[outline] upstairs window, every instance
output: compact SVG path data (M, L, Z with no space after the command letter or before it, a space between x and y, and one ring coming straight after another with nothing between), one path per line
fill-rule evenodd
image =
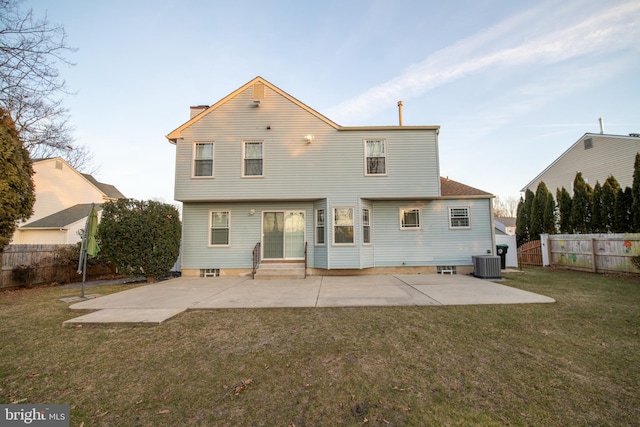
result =
M365 140L365 161L366 175L387 175L386 160L386 140L382 139L380 140Z
M213 177L214 143L195 143L193 150L193 177Z
M401 229L409 230L414 229L416 230L421 228L420 215L420 209L400 209L400 213Z
M454 208L449 208L450 228L458 228L456 229L465 228L470 228L470 222L469 207L456 207Z
M249 141L244 143L243 154L244 159L243 164L243 176L248 177L263 177L263 141Z

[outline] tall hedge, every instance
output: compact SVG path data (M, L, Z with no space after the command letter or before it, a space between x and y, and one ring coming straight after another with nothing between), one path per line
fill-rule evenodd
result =
M582 173L578 172L574 180L574 195L572 200L571 223L573 233L585 234L591 232L592 195L593 191L592 189L582 176Z
M591 226L590 231L593 233L602 233L606 232L603 214L603 199L602 188L601 184L597 181L593 189L592 197L591 214Z
M634 230L639 231L640 229L640 152L635 155L633 178L632 185L632 195L633 201L632 206Z
M535 195L531 190L527 189L525 193L525 199L521 197L517 208L516 229L516 234L517 244L520 245L531 240L530 225L531 212Z
M626 233L635 231L633 225L633 216L632 212L633 198L632 190L629 186L624 189L620 188L616 198L614 210L614 231L618 233Z
M572 229L571 224L571 220L572 200L571 196L564 186L560 189L557 189L556 194L557 205L558 205L559 222L558 226L561 233L570 233Z
M179 253L181 234L181 224L176 206L154 201L140 201L132 199L121 199L115 202L108 202L103 205L102 217L98 230L98 235L101 252L124 274L142 275L146 276L148 281L155 281L157 277L168 272L177 260Z
M616 197L620 187L615 177L609 176L602 186L601 201L602 217L604 228L604 232L615 232L614 221L614 214Z
M13 121L5 111L0 108L0 253L11 239L19 221L28 219L32 215L35 198L34 185L32 177L33 173L32 164L28 152L23 146Z

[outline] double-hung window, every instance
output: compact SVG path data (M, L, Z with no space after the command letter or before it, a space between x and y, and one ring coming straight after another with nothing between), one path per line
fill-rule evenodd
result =
M334 208L334 244L338 245L353 244L354 242L354 209L349 207L345 208Z
M211 246L228 246L230 239L230 212L226 211L210 211L210 221L209 244Z
M421 228L421 215L420 209L414 208L412 209L400 209L400 215L401 229L408 230L416 230Z
M325 209L316 209L316 236L315 245L325 245Z
M470 215L468 207L453 207L449 208L449 212L450 228L454 229L459 229L470 228Z
M263 141L245 141L243 148L243 177L263 177Z
M363 244L371 244L371 208L362 208L362 220L363 240Z
M365 161L366 175L387 175L387 159L386 140L382 139L377 139L375 140L365 140Z
M214 143L210 142L205 143L194 143L193 150L193 166L192 177L213 177L214 149Z

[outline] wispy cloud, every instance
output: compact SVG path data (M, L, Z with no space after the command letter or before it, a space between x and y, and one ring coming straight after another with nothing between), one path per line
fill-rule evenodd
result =
M586 14L575 13L582 8L580 3L572 3L573 7L557 8L554 4L546 3L507 19L479 33L432 54L423 61L408 68L400 75L389 81L376 86L328 111L328 116L347 122L369 116L401 99L406 100L425 93L437 87L489 69L513 67L532 64L553 64L584 56L615 52L635 47L640 43L640 3L634 0L613 6L603 7ZM585 81L580 81L578 85L585 85Z

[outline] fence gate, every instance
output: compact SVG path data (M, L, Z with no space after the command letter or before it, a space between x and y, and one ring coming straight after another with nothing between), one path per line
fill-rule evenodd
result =
M542 266L542 257L541 240L535 240L522 244L517 250L519 263L522 265L527 265Z

